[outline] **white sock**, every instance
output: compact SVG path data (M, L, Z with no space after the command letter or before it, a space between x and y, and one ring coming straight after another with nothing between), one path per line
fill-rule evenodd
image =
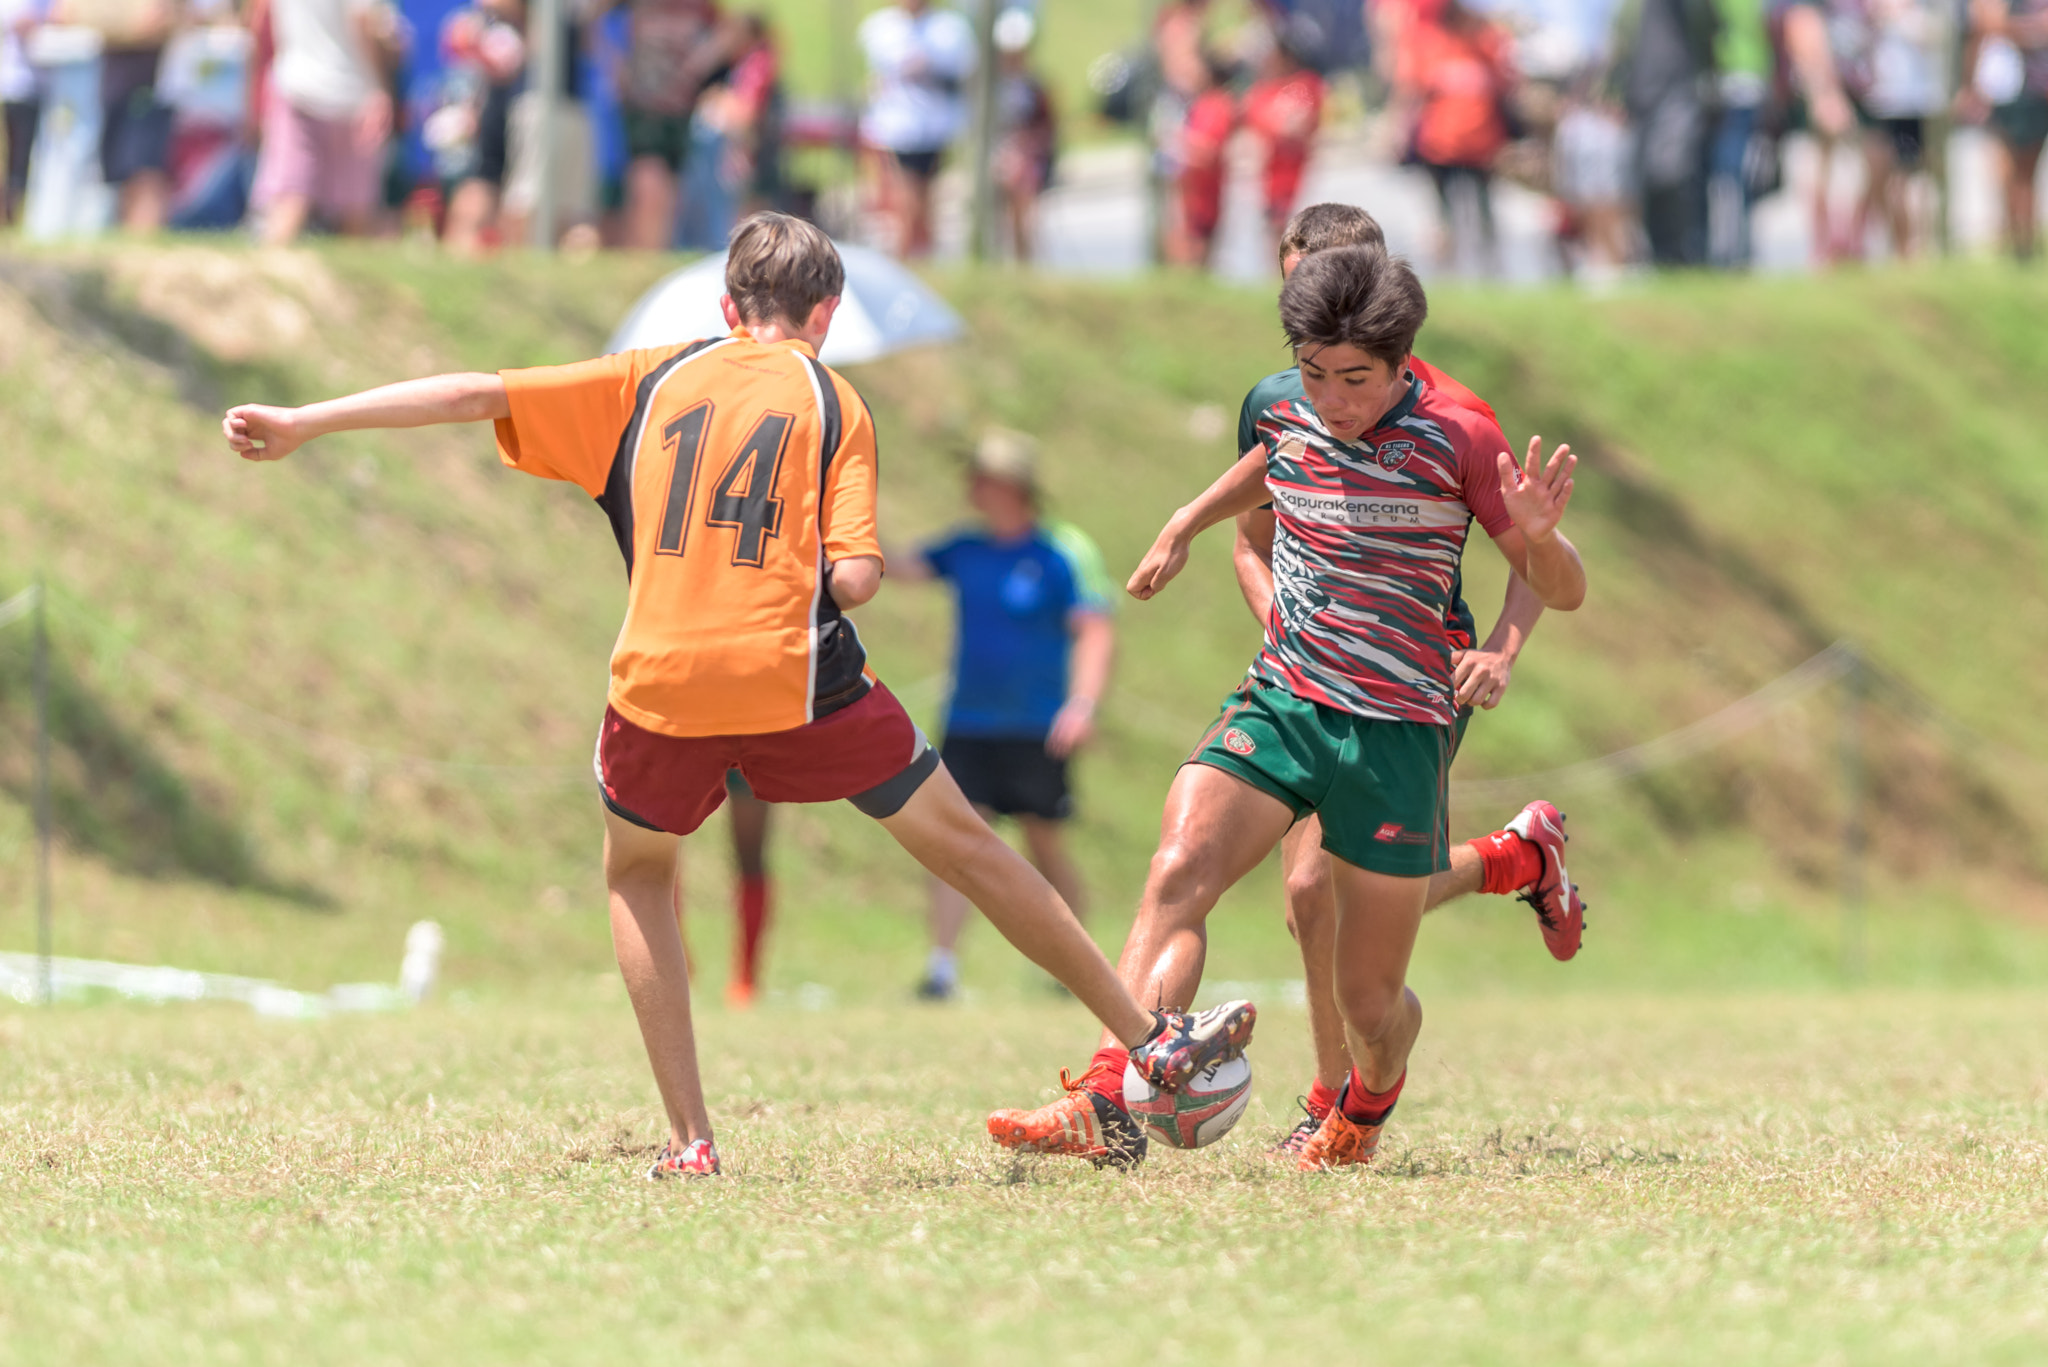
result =
M929 952L927 967L927 976L931 980L949 987L957 982L957 959L953 950L934 946Z

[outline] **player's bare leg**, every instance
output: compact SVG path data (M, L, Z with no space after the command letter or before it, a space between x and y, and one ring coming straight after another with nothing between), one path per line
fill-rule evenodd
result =
M1293 819L1286 804L1211 765L1187 764L1180 769L1166 800L1159 848L1153 859L1144 896L1117 968L1122 984L1144 1005L1171 1012L1185 1011L1199 983L1206 953L1205 919L1219 897L1269 853ZM988 1118L990 1137L1012 1150L1083 1157L1100 1165L1127 1166L1143 1160L1147 1142L1122 1099L1128 1055L1113 1030L1079 1079L1062 1072L1063 1096L1034 1110L998 1110ZM1184 1019L1216 1044L1227 1031L1231 1042L1216 1057L1233 1057L1251 1028L1251 1013L1245 1003L1229 1003Z
M916 994L920 999L939 1002L951 1000L957 988L957 949L972 907L965 896L938 877L929 880L928 928L929 950L925 975L916 988ZM986 824L992 825L997 816L990 808L976 804L974 809Z
M1087 918L1086 891L1065 839L1065 823L1032 816L1020 816L1018 822L1030 860L1054 887L1076 918L1085 922Z
M1301 1147L1297 1164L1306 1171L1368 1162L1377 1148L1380 1133L1400 1094L1409 1055L1423 1023L1420 1002L1404 983L1429 890L1429 878L1405 878L1376 873L1333 858L1328 860L1337 901L1332 986L1353 1063L1335 1103L1314 1134Z
M1280 800L1218 768L1190 762L1179 769L1164 806L1160 844L1151 862L1144 894L1117 966L1123 982L1141 1002L1167 1010L1185 1010L1199 986L1206 957L1206 919L1223 892L1247 875L1273 849L1293 822L1293 813Z
M1301 1102L1306 1115L1270 1152L1271 1157L1293 1160L1328 1112L1353 1065L1334 991L1335 890L1330 871L1330 857L1321 847L1321 824L1312 814L1290 830L1282 845L1287 922L1303 960L1306 1007L1316 1068L1315 1084ZM1470 841L1451 846L1449 869L1430 876L1425 911L1430 911L1450 901L1484 890L1484 860Z
M1334 1091L1348 1074L1353 1063L1345 1038L1343 1022L1331 987L1334 971L1335 895L1329 856L1321 847L1321 825L1313 814L1291 830L1282 845L1288 927L1302 954L1311 1037L1319 1081ZM1459 843L1450 852L1451 868L1429 877L1424 911L1432 911L1445 903L1481 891L1482 860L1469 844Z
M927 870L965 896L1013 946L1062 983L1103 1022L1106 1030L1125 1047L1136 1046L1153 1033L1157 1019L1126 990L1100 949L1076 921L1051 884L987 825L942 766L927 779L896 814L881 819L882 826Z
M1321 849L1321 822L1313 813L1295 825L1281 843L1288 930L1295 939L1303 962L1306 1004L1318 1083L1333 1097L1351 1068L1351 1059L1333 989L1336 914L1335 895L1327 854ZM1327 1101L1311 1110L1316 1121L1327 1108Z
M615 954L638 1020L648 1057L671 1126L670 1141L652 1177L674 1158L677 1171L717 1171L710 1120L703 1095L691 1017L689 978L677 916L678 838L644 829L606 812L605 865Z
M727 985L728 1004L742 1008L752 1005L756 994L762 945L770 916L770 886L765 857L772 806L743 788L729 791L727 803L736 875L735 888L736 918L732 974Z

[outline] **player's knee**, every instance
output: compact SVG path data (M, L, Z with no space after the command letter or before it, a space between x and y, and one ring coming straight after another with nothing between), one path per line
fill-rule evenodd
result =
M1169 836L1161 844L1151 861L1146 902L1160 906L1200 906L1205 912L1208 903L1214 900L1218 878L1214 858L1199 843Z
M1326 871L1318 864L1308 869L1295 868L1288 871L1284 883L1290 929L1299 937L1302 932L1312 932L1329 923L1334 917L1334 893Z

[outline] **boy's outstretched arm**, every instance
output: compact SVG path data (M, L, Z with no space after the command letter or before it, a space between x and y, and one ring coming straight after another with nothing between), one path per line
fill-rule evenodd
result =
M1184 568L1193 539L1210 526L1255 508L1268 499L1264 486L1268 460L1263 445L1249 451L1198 498L1174 513L1127 583L1127 592L1144 601L1155 595Z
M400 428L501 419L511 416L504 381L495 373L463 373L402 382L296 408L249 404L227 410L222 427L230 448L251 461L279 460L315 437L339 431L381 428Z

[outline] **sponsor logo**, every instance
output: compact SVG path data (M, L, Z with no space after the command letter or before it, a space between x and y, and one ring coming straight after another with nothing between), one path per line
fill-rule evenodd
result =
M1224 748L1234 754L1243 755L1252 754L1256 749L1256 744L1244 731L1233 727L1227 730L1222 739Z
M1428 837L1424 833L1408 831L1397 822L1386 822L1379 827L1374 837L1376 842L1410 845L1427 843Z
M1403 832L1403 828L1397 823L1390 822L1382 824L1376 833L1375 840L1382 842L1392 842L1399 839Z
M1378 463L1384 471L1393 472L1398 470L1405 464L1416 449L1415 443L1407 440L1392 440L1380 444L1376 449L1375 456Z
M1455 531L1463 528L1470 513L1461 501L1452 497L1419 497L1313 493L1269 481L1268 489L1280 514L1303 522L1352 527L1409 527Z

